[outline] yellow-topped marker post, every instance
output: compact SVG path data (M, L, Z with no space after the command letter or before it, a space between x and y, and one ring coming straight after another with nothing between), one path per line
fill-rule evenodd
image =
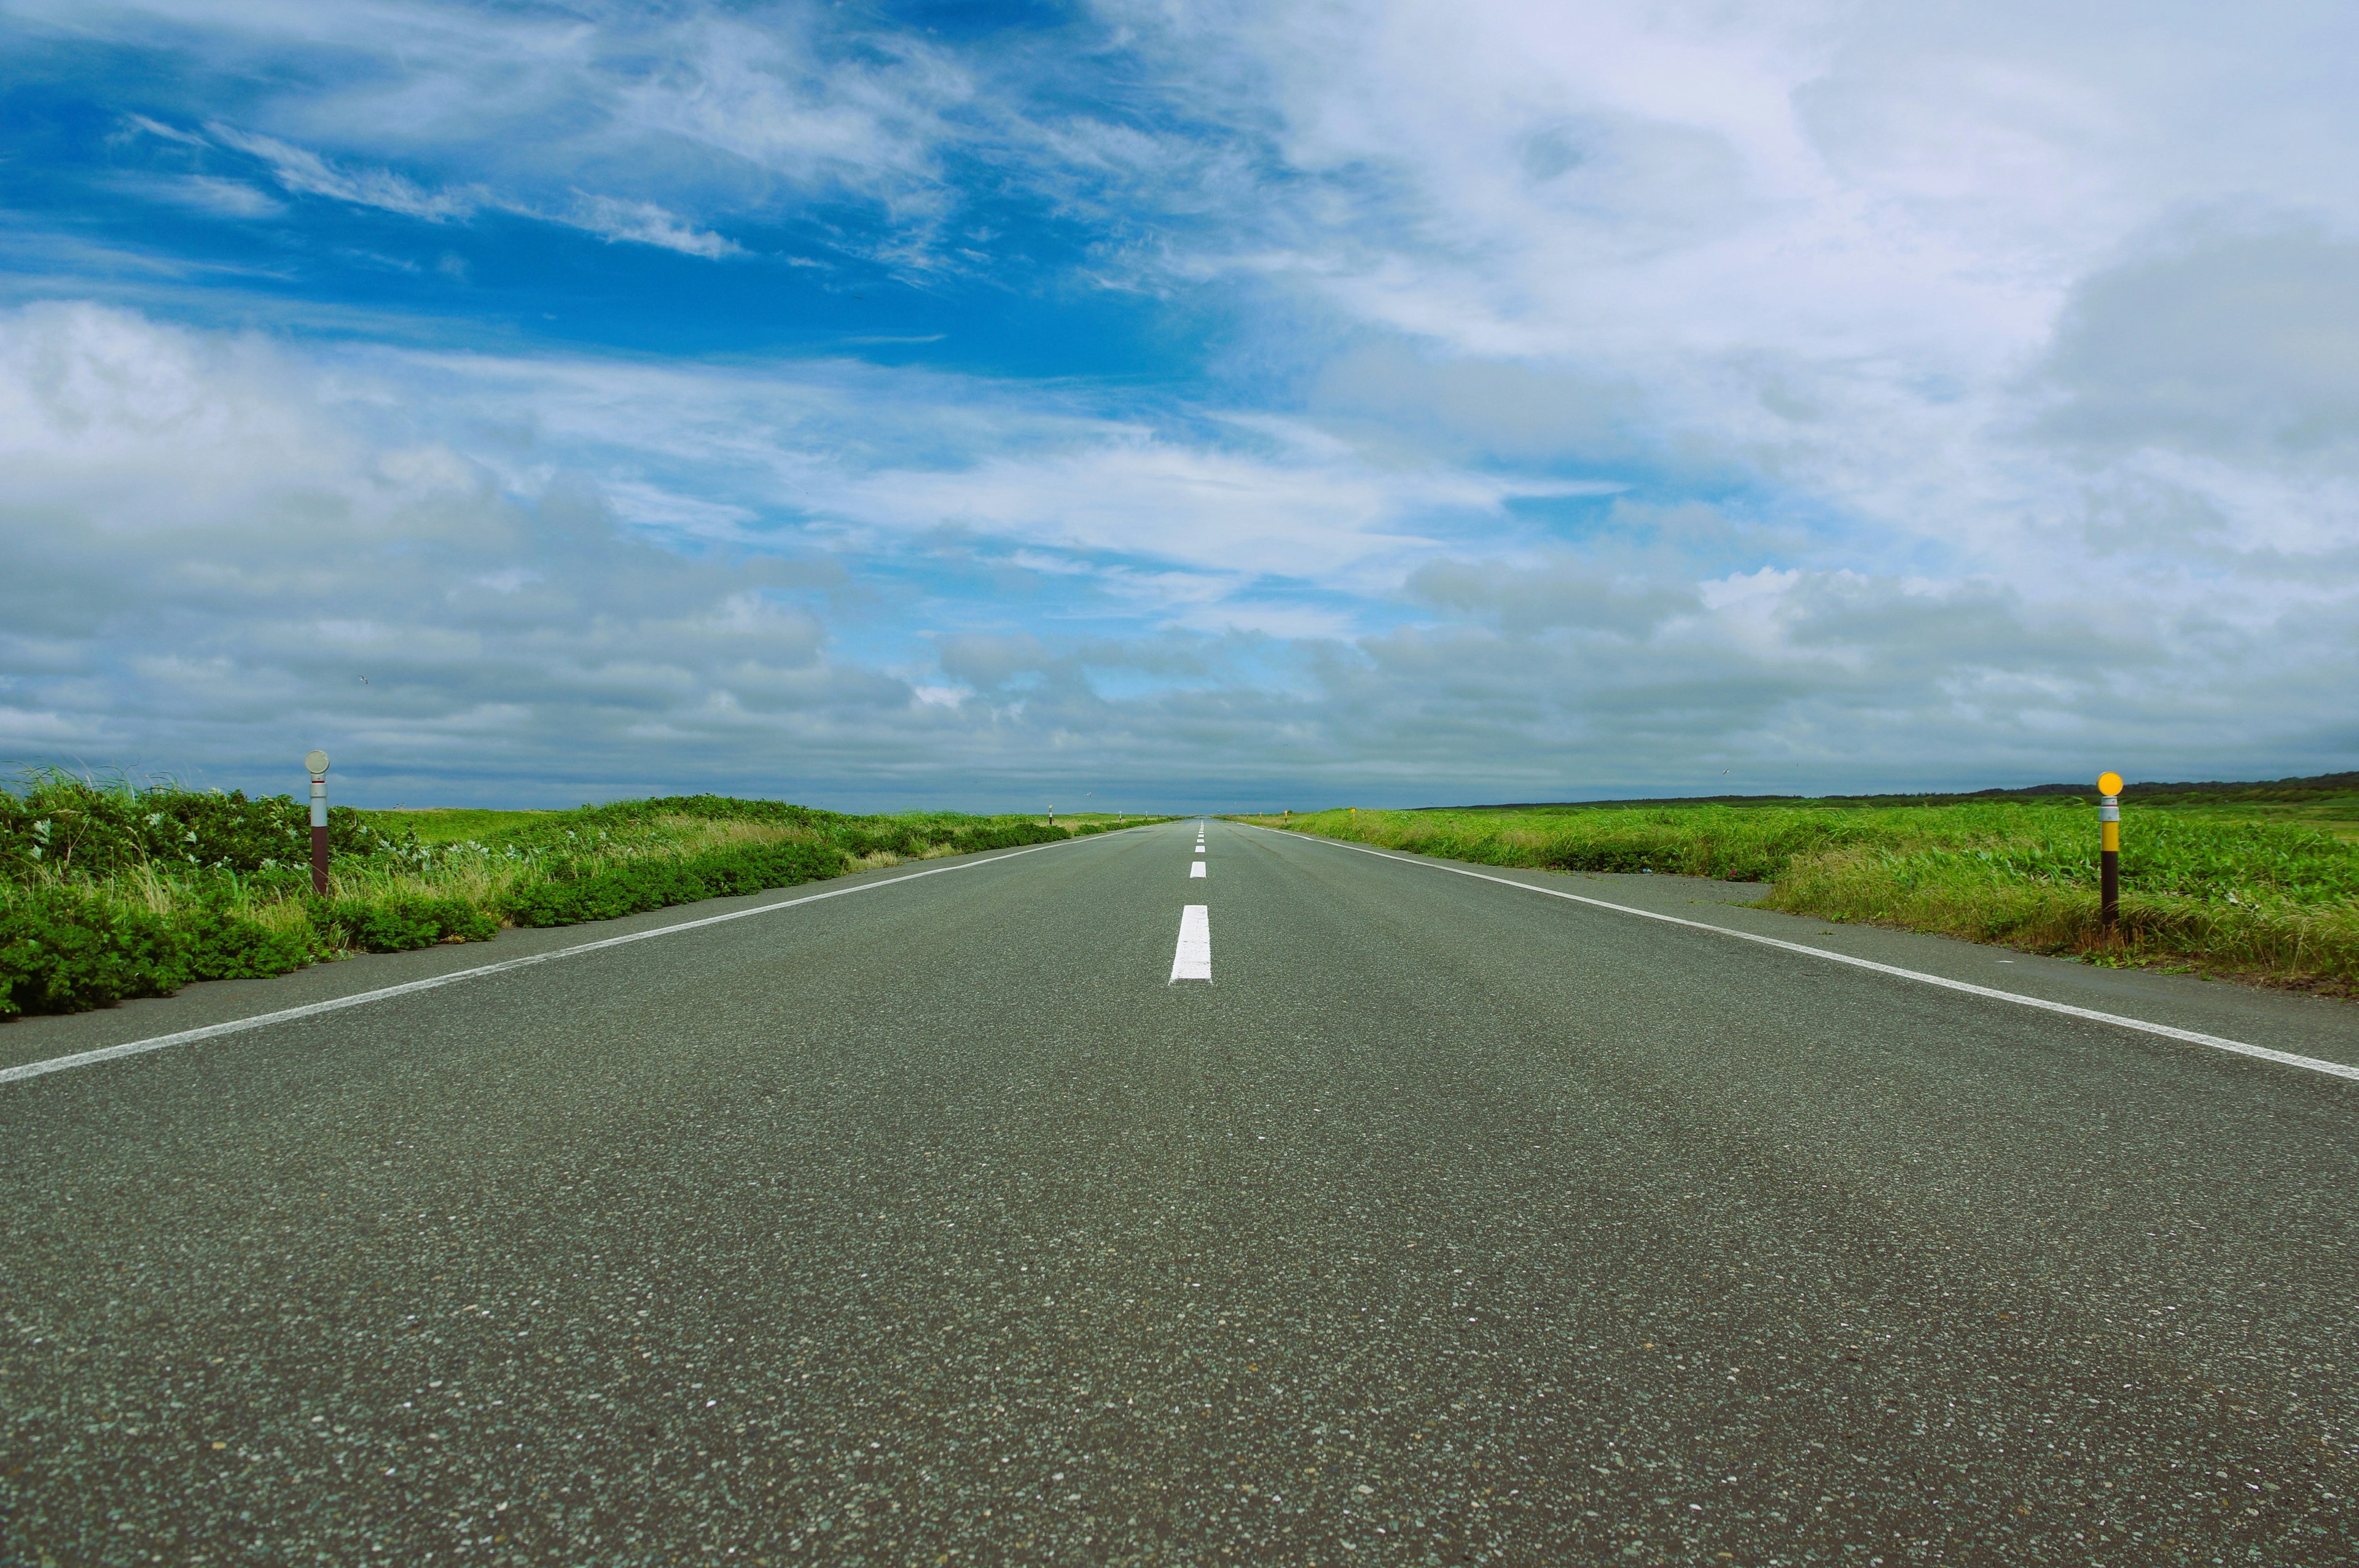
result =
M2107 771L2097 779L2101 843L2101 927L2110 935L2117 924L2119 896L2120 797L2125 783L2118 773Z

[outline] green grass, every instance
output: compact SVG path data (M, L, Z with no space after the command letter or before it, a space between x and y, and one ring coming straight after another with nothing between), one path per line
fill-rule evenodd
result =
M44 773L0 793L0 1019L24 1012L76 1011L136 996L167 994L193 979L276 975L320 959L489 937L504 925L557 925L777 887L916 860L1060 840L1115 826L1111 822L934 812L858 816L788 805L704 795L614 803L571 811L331 811L332 876L325 898L310 891L307 804L286 795L261 799Z
M2212 796L2124 804L2122 921L2110 935L2099 925L2096 816L2089 799L2052 795L1908 806L1825 803L1629 805L1403 812L1332 811L1260 823L1483 864L1579 871L1657 872L1769 883L1761 905L1830 920L1874 923L2112 963L2185 967L2346 994L2359 989L2359 834L2350 834L2352 797L2242 802Z
M359 817L380 831L397 837L407 831L428 844L445 844L483 838L513 827L528 826L536 819L552 814L539 811L463 808L413 808L396 810L363 810Z
M2359 843L2359 795L2322 796L2315 801L2297 802L2257 801L2233 805L2214 805L2203 802L2163 802L2158 807L2177 816L2234 821L2264 822L2311 829L2346 843Z

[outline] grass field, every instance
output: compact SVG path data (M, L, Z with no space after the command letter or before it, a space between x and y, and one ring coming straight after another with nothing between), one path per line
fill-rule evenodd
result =
M382 832L397 836L406 832L413 834L422 842L438 845L487 838L516 828L528 827L541 817L561 814L540 811L506 810L468 808L408 808L395 810L362 810L359 817Z
M331 811L331 885L325 898L310 891L307 803L105 783L45 773L0 795L0 1019L21 1012L77 1011L134 996L164 994L192 979L266 976L355 951L392 951L491 936L504 925L558 925L973 850L1051 842L1115 826L1114 819L923 813L857 817L777 802L697 796L617 803L567 811Z
M2110 935L2098 924L2098 863L2094 798L2060 794L1890 805L1867 802L1658 803L1396 812L1343 810L1250 821L1478 863L1570 871L1675 873L1769 884L1763 906L1828 919L1877 924L2110 963L2219 974L2350 995L2359 994L2359 790L2271 787L2281 798L2249 798L2227 791L2125 799L2122 921Z

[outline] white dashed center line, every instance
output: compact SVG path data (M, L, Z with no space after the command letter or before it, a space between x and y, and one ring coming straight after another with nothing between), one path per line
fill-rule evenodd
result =
M1185 979L1211 980L1211 961L1208 905L1192 904L1185 906L1169 978L1170 983Z
M1192 863L1190 874L1191 878L1206 878L1206 867L1205 862L1200 860Z

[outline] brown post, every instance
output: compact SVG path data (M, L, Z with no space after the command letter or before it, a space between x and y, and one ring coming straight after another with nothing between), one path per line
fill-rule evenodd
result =
M328 893L330 860L326 778L330 760L324 752L315 750L305 757L305 765L310 775L310 837L312 883L314 894L324 897Z

